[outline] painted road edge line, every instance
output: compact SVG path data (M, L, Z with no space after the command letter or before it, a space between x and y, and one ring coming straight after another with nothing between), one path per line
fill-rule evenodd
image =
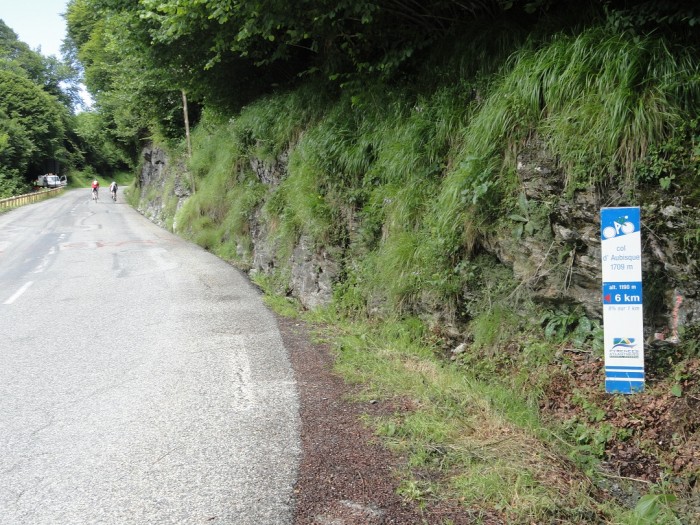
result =
M29 281L23 285L19 290L3 303L3 304L7 305L11 304L23 294L33 283L33 281Z

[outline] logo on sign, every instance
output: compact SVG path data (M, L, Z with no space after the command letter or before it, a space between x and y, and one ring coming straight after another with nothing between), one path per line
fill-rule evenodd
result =
M635 338L613 338L613 348L622 347L632 348L632 347L636 346L635 342Z
M626 337L622 338L613 338L613 345L610 351L610 357L629 358L636 358L640 355L634 338L630 337Z

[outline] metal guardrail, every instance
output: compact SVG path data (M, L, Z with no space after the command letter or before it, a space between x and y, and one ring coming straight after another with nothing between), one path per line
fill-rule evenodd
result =
M42 190L35 192L18 196L2 199L0 199L0 210L16 207L40 201L45 199L64 190L66 188L63 187Z

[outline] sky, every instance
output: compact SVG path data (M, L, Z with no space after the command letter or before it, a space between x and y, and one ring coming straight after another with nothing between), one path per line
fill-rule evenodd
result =
M19 40L25 42L33 51L39 48L44 56L49 56L53 55L60 59L62 58L60 48L65 37L65 21L61 14L65 13L69 0L0 0L0 17L18 36ZM81 84L80 95L86 108L92 106L92 99Z
M65 21L60 14L66 11L68 0L0 0L0 18L12 29L17 33L20 40L26 43L34 50L40 47L43 55L48 56L53 55L61 59L60 47L65 36Z

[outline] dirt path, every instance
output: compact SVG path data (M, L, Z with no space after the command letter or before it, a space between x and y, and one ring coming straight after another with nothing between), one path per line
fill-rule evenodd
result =
M377 414L393 408L377 403L351 403L346 399L353 389L332 372L333 359L328 348L323 345L311 343L307 326L302 321L278 317L278 323L296 375L301 399L302 441L303 453L298 480L295 491L296 500L295 525L369 525L400 524L405 525L450 523L457 524L485 523L467 509L445 505L420 508L416 504L404 501L396 492L399 481L395 474L402 466L404 459L381 447L372 433L359 419L362 413Z

